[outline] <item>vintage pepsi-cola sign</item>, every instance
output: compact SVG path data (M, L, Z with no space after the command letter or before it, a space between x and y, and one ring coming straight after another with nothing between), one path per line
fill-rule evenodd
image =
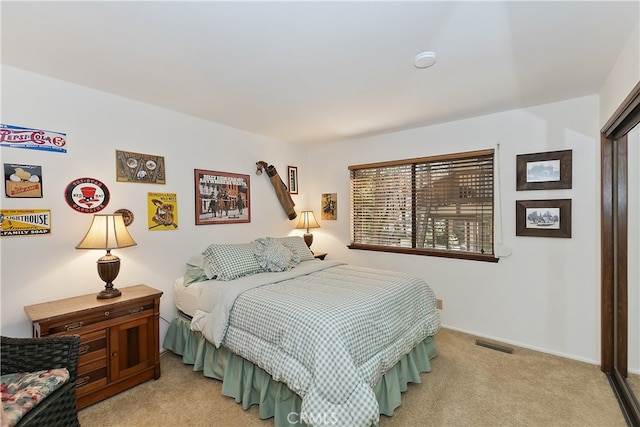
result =
M56 132L4 124L0 124L0 146L9 147L31 149L65 153L67 152L66 145L66 134L60 132Z

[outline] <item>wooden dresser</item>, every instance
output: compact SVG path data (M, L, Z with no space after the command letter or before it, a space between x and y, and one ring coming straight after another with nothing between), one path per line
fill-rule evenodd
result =
M160 378L159 337L159 307L162 291L143 285L120 288L122 295L111 299L97 299L95 293L87 295L27 306L25 310L32 322L34 337L77 334L81 337L77 385L77 407L80 409L146 381Z

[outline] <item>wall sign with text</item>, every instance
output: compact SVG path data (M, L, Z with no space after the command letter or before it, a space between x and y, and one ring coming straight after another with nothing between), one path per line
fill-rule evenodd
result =
M85 177L86 178L79 178L69 183L65 190L65 197L68 204L72 209L82 213L96 213L102 210L108 205L110 198L110 193L106 185L97 179Z

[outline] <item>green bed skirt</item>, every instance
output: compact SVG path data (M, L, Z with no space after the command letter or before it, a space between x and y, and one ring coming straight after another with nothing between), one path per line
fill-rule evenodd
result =
M246 409L255 404L259 404L259 417L263 419L274 418L275 427L299 425L300 408L302 400L283 383L275 381L264 370L223 347L217 348L205 339L202 333L190 330L190 319L178 313L170 325L162 347L182 356L183 363L193 365L193 371L203 371L204 376L222 380L222 394L233 398ZM428 337L405 356L379 380L373 390L379 403L380 413L390 416L401 403L401 393L407 390L407 383L421 383L420 373L432 371L429 360L437 355L435 338Z

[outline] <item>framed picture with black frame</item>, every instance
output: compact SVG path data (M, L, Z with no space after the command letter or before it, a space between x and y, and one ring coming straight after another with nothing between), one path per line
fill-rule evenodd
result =
M572 150L565 150L549 152L517 155L517 162L516 166L517 174L517 181L516 190L568 189L572 188Z
M290 194L298 194L298 168L295 166L288 166L288 190Z
M548 200L516 200L516 236L545 237L571 238L572 229L571 216L571 199L552 199Z

